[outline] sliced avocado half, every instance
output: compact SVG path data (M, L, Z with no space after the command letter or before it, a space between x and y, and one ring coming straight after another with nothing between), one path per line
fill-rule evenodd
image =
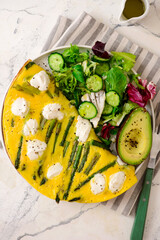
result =
M151 149L152 143L152 129L151 118L149 114L146 109L140 107L132 111L120 129L117 136L117 151L121 159L125 162L132 165L137 165L144 161L147 157Z

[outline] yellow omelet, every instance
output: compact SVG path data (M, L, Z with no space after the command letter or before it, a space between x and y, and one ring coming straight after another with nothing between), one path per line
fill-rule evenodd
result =
M28 60L15 78L6 95L3 108L2 118L3 136L6 150L11 161L17 170L36 190L50 198L54 199L58 202L61 200L74 201L86 203L107 201L121 194L133 186L137 181L135 174L135 167L128 165L120 165L116 162L117 157L103 147L92 145L91 142L100 142L92 127L87 142L81 143L76 137L76 128L78 113L75 107L71 105L64 95L60 91L58 96L55 92L54 80L50 76L50 82L47 91L40 91L29 84L31 78L36 74L43 70L41 67ZM60 111L63 115L63 119L48 120L42 119L42 112L45 106L54 103L61 105ZM24 117L13 114L12 109L13 103L19 98L23 98L28 104L29 110ZM37 157L35 160L30 158L28 143L32 143L36 140L42 141L44 149L39 153L33 152ZM34 119L38 123L37 130L34 134L24 135L24 126L29 119ZM115 189L118 179L114 178L118 172L123 173L123 179L122 184L118 183L119 188Z

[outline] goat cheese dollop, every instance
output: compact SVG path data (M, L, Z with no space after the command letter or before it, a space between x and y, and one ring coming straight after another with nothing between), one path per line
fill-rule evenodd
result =
M118 171L120 172L115 173L110 176L109 186L109 190L113 193L116 193L114 192L120 191L123 186L124 182L126 178L126 176L124 172L122 171Z
M94 178L91 179L90 184L92 193L95 194L95 195L100 193L104 191L106 183L105 179L103 175L103 174L98 173L96 174L95 174Z
M39 89L40 91L44 91L48 89L48 86L50 82L50 79L47 73L43 70L41 71L33 76L33 77L30 81L31 86L32 86Z
M35 140L29 140L27 146L27 156L31 159L29 160L34 160L41 156L42 156L42 155L45 150L47 146L48 145L44 142L37 139L33 139Z
M30 134L35 135L38 129L38 123L36 119L30 119L25 123L23 131L25 136L29 136Z
M89 134L92 127L90 122L88 121L90 120L84 119L79 115L77 118L76 131L76 136L80 138L78 140L83 143L84 142L88 139Z
M50 167L49 168L47 172L47 177L48 179L52 179L54 177L59 175L62 171L63 170L63 166L58 162L54 164Z
M46 105L43 109L42 114L43 115L45 119L49 120L57 118L58 120L62 120L64 116L64 115L65 114L60 111L61 107L61 105L56 103L54 103Z
M20 97L18 98L12 103L11 110L13 114L17 116L24 117L28 114L29 110L29 104L24 98L20 98Z

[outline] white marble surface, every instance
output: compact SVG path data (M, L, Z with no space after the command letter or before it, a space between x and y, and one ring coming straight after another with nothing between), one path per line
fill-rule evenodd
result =
M72 239L77 240L83 239L88 240L92 239L99 240L129 240L132 225L134 220L133 216L128 217L120 216L115 212L107 208L102 204L70 204L62 202L58 205L53 201L41 195L35 190L17 173L4 154L2 148L0 148L0 239L3 240L47 240L53 239L62 240ZM121 26L117 24L117 20L120 10L121 0L33 0L26 1L22 0L0 0L0 29L1 33L0 40L0 71L1 75L0 82L0 101L7 86L26 59L33 58L39 54L59 14L61 14L73 19L84 10L92 15L97 19L105 23L116 25L118 31L122 33L140 45L149 49L153 52L160 56L160 0L150 0L150 11L147 17L137 24L128 26ZM156 240L160 239L159 204L160 200L160 172L153 181L144 237L145 240Z

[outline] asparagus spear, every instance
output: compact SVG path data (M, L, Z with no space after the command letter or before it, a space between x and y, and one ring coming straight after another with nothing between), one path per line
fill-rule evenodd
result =
M42 114L41 113L40 124L40 129L43 130L44 126L47 121L48 120L44 118Z
M75 117L73 116L74 117L70 117L69 120L68 124L65 130L62 140L60 144L60 146L64 146L65 141L68 134L70 128L72 124Z
M52 100L53 98L53 96L49 90L47 90L46 93Z
M58 98L59 94L59 90L55 85L55 93L54 91L55 96L57 96Z
M22 147L23 141L23 135L22 137L21 135L19 144L18 149L17 156L15 162L15 168L18 169L20 164L20 159Z
M42 173L43 175L42 165L40 165L37 171L38 176L41 177Z
M85 170L84 172L87 176L88 175L99 159L101 155L99 153L95 153L95 155L91 161L88 166Z
M31 62L29 62L25 67L27 71L31 66L35 64L32 60Z
M40 185L40 186L44 184L45 184L48 179L45 177L41 180Z
M68 164L67 170L69 167L70 167L73 161L73 159L75 155L78 143L78 139L77 141L78 137L76 137L74 141L72 150Z
M65 157L65 155L69 146L70 142L69 141L65 141L63 152L63 157Z
M32 79L34 75L30 75L25 77L24 76L23 81L27 82Z
M108 149L106 145L103 143L95 140L91 140L90 144L94 146L96 146L104 149Z
M46 135L45 142L48 143L54 128L56 124L56 119L55 119L51 120L51 121L48 127Z
M76 197L71 199L68 201L71 202L77 201L81 199L81 197Z
M24 83L21 85L18 84L13 87L14 88L18 91L21 91L32 96L34 96L35 93L36 95L40 94L40 90L28 84L30 83L27 82L25 83Z
M11 121L11 127L14 127L14 118L12 118Z
M90 144L88 141L85 145L84 152L82 159L82 160L78 169L79 174L82 170L87 159L89 152L90 148Z
M57 141L59 133L60 133L62 123L60 122L58 122L56 129L55 138L54 142L53 149L52 153L54 153Z
M109 168L115 165L116 161L114 161L110 163L105 166L99 170L94 173L90 176L84 181L79 184L74 190L75 191L79 190L79 189L91 180L97 173L101 173L105 171Z
M55 201L57 202L55 203L59 203L60 201L60 199L58 193L57 193Z
M67 199L71 186L73 182L74 177L78 166L81 155L82 149L83 146L81 145L79 145L76 153L75 160L73 165L73 169L72 170L70 179L67 190L64 195L63 198L65 200Z
M36 180L36 175L34 174L32 178L34 179L32 180Z

